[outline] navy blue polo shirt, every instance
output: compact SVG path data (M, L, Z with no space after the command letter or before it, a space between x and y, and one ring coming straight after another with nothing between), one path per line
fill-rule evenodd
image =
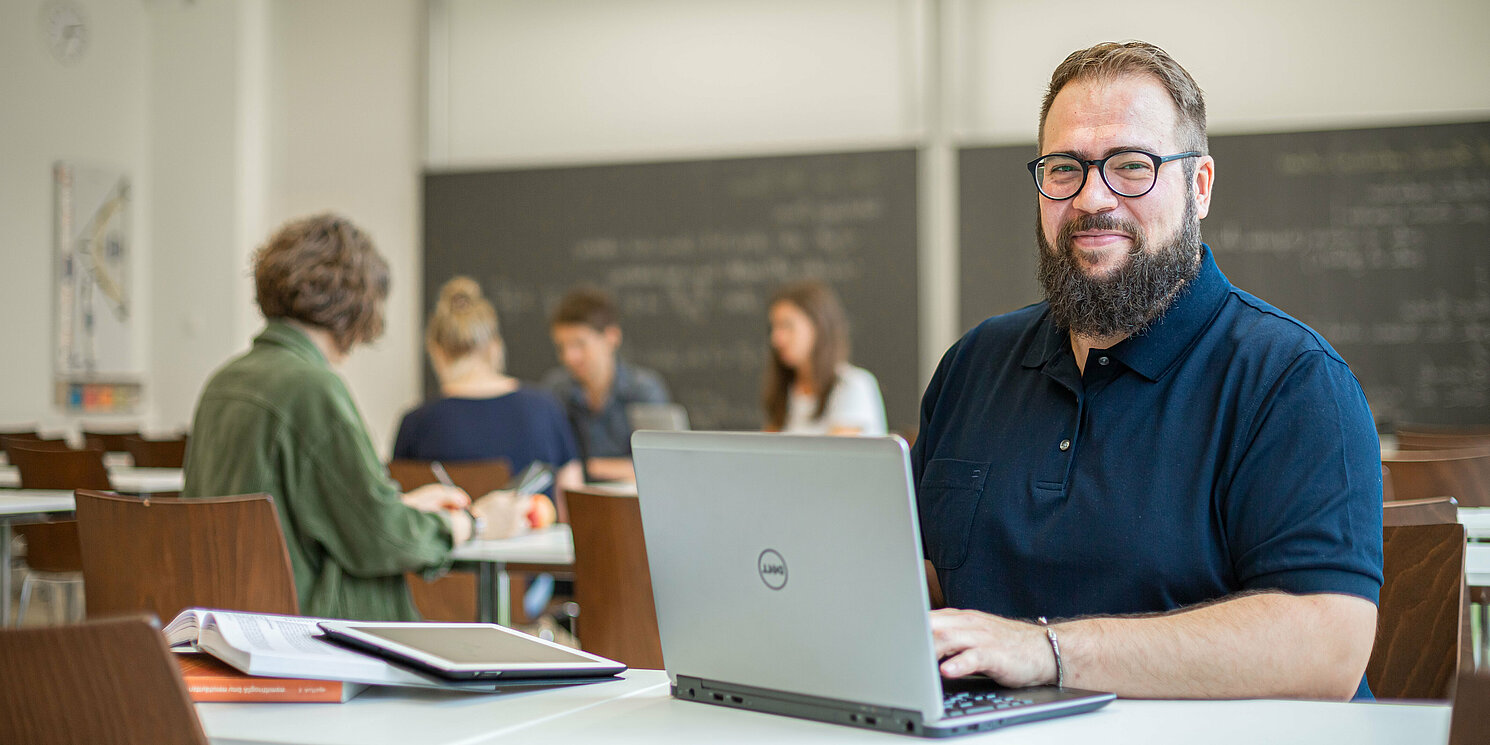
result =
M1380 449L1367 401L1347 365L1322 337L1288 315L1229 284L1206 246L1199 274L1147 332L1090 354L1083 374L1078 370L1066 331L1055 325L1044 302L984 321L947 351L923 398L919 433L912 455L926 557L934 563L948 604L1020 619L1166 611L1252 589L1353 594L1376 603L1382 579Z

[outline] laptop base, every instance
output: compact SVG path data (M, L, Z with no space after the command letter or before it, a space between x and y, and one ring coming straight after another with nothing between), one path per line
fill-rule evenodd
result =
M671 693L675 698L714 705L922 737L947 737L991 730L1003 727L1094 710L1107 704L1114 698L1111 694L1085 695L1090 692L1044 687L1023 690L1040 700L1033 706L1008 710L991 717L953 717L928 723L918 711L862 704L801 694L791 694L679 675Z

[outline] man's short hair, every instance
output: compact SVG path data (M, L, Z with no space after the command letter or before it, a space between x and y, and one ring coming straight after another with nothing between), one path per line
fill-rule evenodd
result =
M619 313L609 294L597 287L589 285L583 285L570 290L560 301L550 316L550 326L571 325L584 325L598 332L619 324Z
M253 260L257 302L266 318L293 320L328 331L339 350L345 353L355 344L370 342L381 336L384 327L383 304L389 292L389 268L365 233L343 217L328 213L291 221L279 229L255 254Z
M1161 48L1143 41L1105 42L1071 53L1053 72L1041 107L1038 136L1042 149L1046 118L1058 93L1069 83L1079 80L1111 81L1129 75L1149 75L1157 79L1168 93L1178 112L1177 137L1182 149L1208 153L1205 106L1203 92L1187 71ZM1193 168L1193 161L1187 161L1187 168Z

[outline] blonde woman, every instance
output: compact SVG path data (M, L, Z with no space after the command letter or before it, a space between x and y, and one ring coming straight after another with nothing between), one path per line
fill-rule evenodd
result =
M549 392L525 386L505 372L505 349L499 332L497 315L474 280L459 275L444 285L426 331L426 348L440 383L442 396L407 413L402 419L393 451L393 458L455 462L498 459L508 460L515 474L537 460L557 468L556 485L561 490L582 484L577 448L562 408ZM564 516L561 500L557 500L560 519Z

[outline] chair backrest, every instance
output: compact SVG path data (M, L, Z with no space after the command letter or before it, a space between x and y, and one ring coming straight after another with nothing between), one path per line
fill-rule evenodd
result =
M622 662L633 668L658 669L663 667L662 652L638 501L635 496L618 496L593 488L568 489L570 523L574 541L575 598L580 607L578 634L583 650Z
M1367 681L1377 698L1448 699L1460 660L1461 625L1463 620L1465 535L1463 525L1455 524L1391 526L1383 528L1384 580L1380 598L1375 644L1367 668Z
M41 442L18 443L12 440L7 448L9 460L18 470L21 489L86 489L109 490L111 486L100 448L75 450ZM26 564L32 569L51 572L76 572L82 569L77 527L73 521L17 526L16 531L27 538Z
M89 743L93 745L124 745L147 742L163 745L207 745L207 738L197 718L176 664L158 629L146 618L123 618L64 626L0 629L0 670L5 670L5 685L0 686L0 743Z
M1490 676L1465 673L1460 676L1456 686L1450 728L1449 745L1483 745L1490 732Z
M196 606L265 613L296 614L300 611L285 539L272 500L268 494L183 499L127 496L80 489L76 494L76 511L81 539L87 612L91 616L147 612L169 621L185 608Z
M457 462L440 462L453 483L468 493L473 500L491 491L503 488L512 477L510 463L504 459ZM437 482L430 461L400 459L389 462L390 477L399 484L404 491L409 491L418 487Z
M1458 506L1454 497L1433 497L1421 499L1388 501L1383 503L1383 526L1450 524L1458 522Z
M1472 448L1490 448L1490 427L1433 427L1422 425L1403 425L1395 430L1397 447L1403 450L1438 450Z
M82 433L86 447L97 447L109 452L128 452L125 443L125 437L139 437L140 433L136 430L127 431L83 428Z
M1394 500L1398 500L1445 496L1455 497L1460 505L1468 507L1490 507L1490 450L1478 449L1457 449L1453 450L1428 450L1383 452L1382 463L1389 469Z
M15 446L29 447L33 449L54 450L71 450L70 446L64 438L45 438L34 435L6 435L0 436L0 449L4 449L9 459L11 450Z
M183 468L188 441L187 434L177 438L158 440L147 439L137 436L127 436L123 438L124 449L129 452L136 467L157 468Z
M477 579L474 573L453 571L433 581L425 580L420 574L406 573L405 578L415 605L424 619L432 621L467 622L477 620L479 611L477 605ZM451 481L464 490L474 499L505 485L510 478L510 466L506 460L442 463ZM389 463L390 476L405 492L437 481L429 461L411 460L394 460Z

